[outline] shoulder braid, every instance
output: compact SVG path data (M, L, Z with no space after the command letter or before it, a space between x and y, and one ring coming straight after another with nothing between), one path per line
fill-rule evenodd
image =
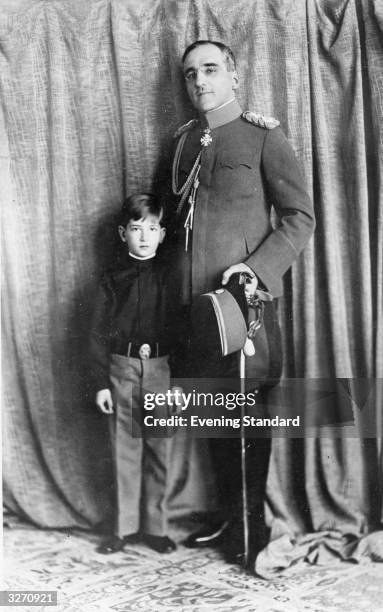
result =
M251 111L244 111L241 116L247 121L259 127L266 129L272 129L280 125L280 122L276 119L272 117L267 116Z
M191 120L185 124L184 124L177 129L173 136L175 139L178 138L184 133L190 130L195 127L198 123L198 119L193 119Z

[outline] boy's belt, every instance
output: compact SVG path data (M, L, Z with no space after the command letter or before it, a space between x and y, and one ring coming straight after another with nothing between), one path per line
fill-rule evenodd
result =
M112 346L112 352L124 356L138 358L143 360L153 358L160 357L168 354L168 347L158 342L153 343L142 343L142 344L124 341L116 341Z

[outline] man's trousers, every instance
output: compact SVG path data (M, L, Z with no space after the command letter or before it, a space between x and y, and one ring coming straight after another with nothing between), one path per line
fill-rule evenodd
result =
M267 417L267 398L269 389L280 380L282 361L282 350L281 337L276 306L273 302L265 305L263 324L255 338L255 357L246 358L246 391L256 390L258 394L257 406L251 409L251 414L260 418ZM239 438L211 438L210 443L211 456L215 473L220 509L218 516L220 520L229 520L237 524L241 522L242 510L241 445ZM264 502L266 495L266 484L271 447L270 432L266 428L260 437L246 439L246 475L250 533L250 545L254 553L264 543L266 531L264 516ZM205 346L202 354L199 345L194 342L192 353L193 357L191 368L197 378L212 379L212 384L220 390L220 379L231 379L235 384L232 391L239 392L239 354L233 354L223 357L215 351L209 352Z

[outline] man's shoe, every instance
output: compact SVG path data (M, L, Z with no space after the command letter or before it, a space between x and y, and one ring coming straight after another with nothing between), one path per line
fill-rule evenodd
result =
M143 537L144 543L157 552L163 554L168 554L176 550L177 546L176 546L175 542L166 536L165 537L146 534Z
M98 553L103 554L111 554L122 551L126 545L131 544L137 544L140 540L140 535L137 533L125 536L121 538L115 535L111 537L103 543L96 549Z
M214 546L221 544L226 531L229 526L229 521L224 522L211 524L201 529L195 533L190 535L183 543L183 545L189 548L201 548L205 547Z
M256 558L261 550L268 544L269 538L269 530L261 521L256 525L250 524L248 547L248 555L246 560L245 557L244 529L242 519L238 518L233 520L229 528L226 532L222 548L222 552L227 563L239 564L248 569L253 569Z

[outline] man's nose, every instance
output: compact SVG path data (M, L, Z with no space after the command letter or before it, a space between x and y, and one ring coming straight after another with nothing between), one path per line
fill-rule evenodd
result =
M147 238L148 232L145 228L142 228L140 234L140 241L145 242Z
M195 85L198 87L204 86L206 84L206 80L204 71L200 70L197 70L195 81Z

